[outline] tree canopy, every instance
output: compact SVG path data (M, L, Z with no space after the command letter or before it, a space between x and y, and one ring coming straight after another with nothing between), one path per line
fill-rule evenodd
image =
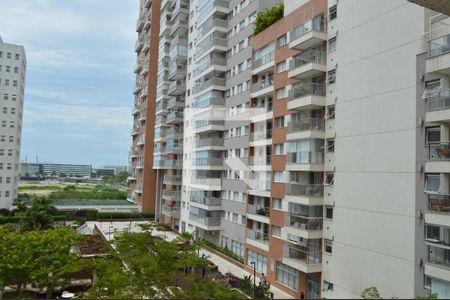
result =
M261 32L276 22L284 17L284 5L283 3L279 3L278 5L271 8L268 8L261 12L257 14L253 29L253 34L254 36Z

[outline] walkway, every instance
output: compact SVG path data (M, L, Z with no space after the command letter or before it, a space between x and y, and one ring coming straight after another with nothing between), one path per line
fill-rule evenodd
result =
M100 229L107 240L110 240L114 238L114 233L123 231L132 232L139 232L140 228L137 224L143 223L147 223L146 221L132 222L129 221L125 222L116 222L87 222L89 226L94 226L94 223ZM224 274L228 272L239 278L244 278L245 276L254 275L249 272L227 260L208 250L201 247L199 255L205 254L211 262L218 266L219 271ZM274 295L274 299L294 299L294 297L271 285L270 290ZM170 231L154 231L153 235L161 236L168 241L172 241L179 237L177 233ZM256 282L259 285L259 278L257 275Z

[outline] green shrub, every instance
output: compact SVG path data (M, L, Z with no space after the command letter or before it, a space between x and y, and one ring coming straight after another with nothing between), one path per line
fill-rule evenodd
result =
M0 216L0 224L16 223L20 223L21 219L21 217L19 216Z
M243 258L240 257L230 250L229 249L220 247L213 243L206 240L201 241L208 247L221 253L241 263L244 263Z
M98 213L97 210L88 210L86 213L86 220L89 221L96 221L98 217Z
M269 8L264 10L264 11L258 13L254 24L253 30L253 34L254 36L261 32L276 22L284 17L284 5L285 4L281 3L279 4L269 9Z

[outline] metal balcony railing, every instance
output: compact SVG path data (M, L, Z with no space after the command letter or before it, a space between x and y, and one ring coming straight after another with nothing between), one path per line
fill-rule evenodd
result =
M180 175L165 175L163 181L164 184L178 184L182 182L182 176Z
M247 213L268 217L269 217L270 213L270 207L265 206L248 204L247 207Z
M261 80L256 82L252 84L252 93L254 93L266 88L273 86L274 81L273 76L272 76L265 80Z
M253 156L249 157L249 165L271 165L272 156L270 155L266 155L268 156Z
M270 139L272 138L272 129L265 129L267 130L258 131L250 133L250 141L254 141Z
M323 195L323 185L319 184L308 184L292 183L288 183L286 186L286 194L289 195L293 196L314 197L322 197Z
M428 257L428 262L435 265L448 269L450 269L450 249L428 245L427 247Z
M323 131L324 129L324 120L321 118L308 118L310 119L305 119L297 121L292 121L288 123L288 133L300 132L305 131Z
M220 206L221 204L221 198L211 197L203 196L199 195L191 194L190 200L193 202L209 206Z

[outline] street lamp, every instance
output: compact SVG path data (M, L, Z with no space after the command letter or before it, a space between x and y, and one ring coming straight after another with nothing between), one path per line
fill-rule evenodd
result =
M253 278L254 276L253 281L254 285L253 286L253 299L256 299L256 262L253 261L249 263L253 266Z

